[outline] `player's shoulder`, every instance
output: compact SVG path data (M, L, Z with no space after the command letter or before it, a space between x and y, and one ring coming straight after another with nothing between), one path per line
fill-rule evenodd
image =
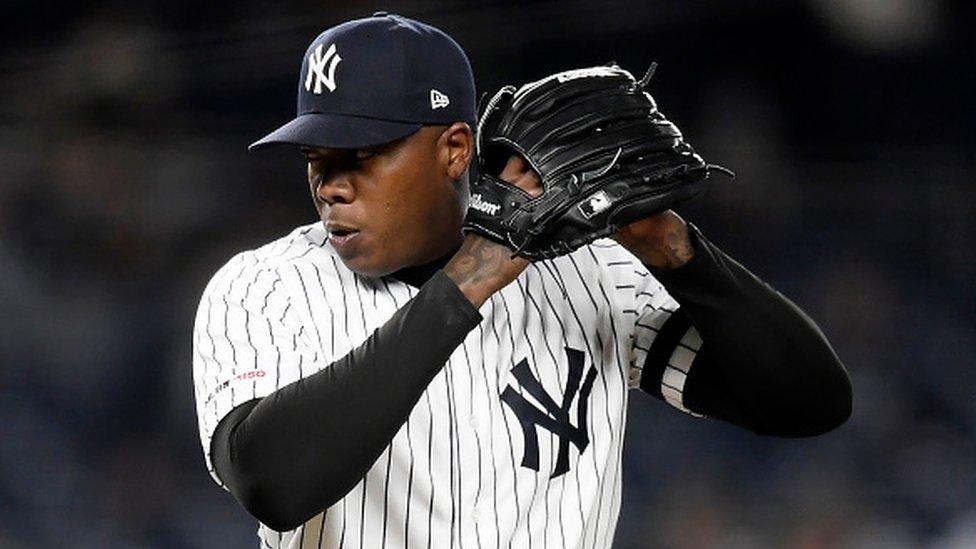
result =
M561 272L569 271L573 275L577 276L583 287L600 287L611 299L618 300L624 309L630 309L635 300L642 296L662 298L667 295L667 291L646 265L622 245L610 238L602 238L583 246L570 254L551 260L557 263L555 270Z
M570 254L556 259L568 263L568 268L577 272L579 277L588 282L599 282L603 287L655 294L664 291L663 286L647 266L622 245L610 238L602 238L579 248Z
M335 254L331 246L326 245L327 234L319 221L311 224L298 226L288 233L261 246L236 253L213 274L203 294L224 293L230 292L236 280L259 280L262 276L272 279L281 278L282 273L297 265L307 265L324 261L331 265L337 262L330 261Z
M589 277L604 279L626 279L651 276L646 266L636 257L624 247L614 240L607 238L602 238L584 246L574 252L571 256L577 264L579 269L584 271Z
M275 269L292 263L324 258L334 254L334 249L326 245L327 234L321 222L315 222L305 225L298 226L287 234L254 249L245 251L239 254L244 260L256 261L265 267Z

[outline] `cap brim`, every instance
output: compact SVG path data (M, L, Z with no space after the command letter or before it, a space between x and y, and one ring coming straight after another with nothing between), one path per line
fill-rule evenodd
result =
M337 114L316 113L301 115L249 146L248 150L253 151L283 144L327 148L360 148L388 143L415 133L423 126L419 123L391 121Z

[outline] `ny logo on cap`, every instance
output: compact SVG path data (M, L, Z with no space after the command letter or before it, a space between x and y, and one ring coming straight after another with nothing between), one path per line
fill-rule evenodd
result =
M331 92L336 89L335 76L335 71L337 66L341 59L337 52L335 44L330 45L323 56L323 45L319 44L314 51L309 57L308 66L308 70L305 82L305 87L306 91L312 91L316 94L321 94L323 83ZM314 91L312 90L313 84L314 79Z
M430 97L431 109L434 110L440 108L446 107L451 103L447 95L435 89L430 89Z

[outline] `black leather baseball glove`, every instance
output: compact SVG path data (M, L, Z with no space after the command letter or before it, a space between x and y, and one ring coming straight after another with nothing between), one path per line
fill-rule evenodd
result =
M683 139L679 129L660 113L653 98L644 90L656 67L654 63L640 82L627 71L614 65L585 68L559 73L516 89L512 86L503 87L488 103L478 123L478 174L471 186L471 201L463 229L509 245L517 254L534 260L565 255L634 221L668 209L701 193L712 169L733 176L726 168L705 163ZM537 198L495 176L514 152L522 155L541 179L543 191Z

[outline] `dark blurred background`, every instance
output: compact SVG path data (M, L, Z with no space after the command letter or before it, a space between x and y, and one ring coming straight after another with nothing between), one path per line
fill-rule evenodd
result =
M262 2L246 0L225 4L182 1L54 2L6 0L0 8L0 547L256 547L255 523L206 473L197 432L191 377L190 334L197 300L209 276L236 251L264 243L316 218L306 191L302 159L293 149L248 156L244 146L293 116L298 67L307 43L327 26L384 9L425 20L446 30L468 51L481 92L610 59L641 75L652 59L661 63L650 90L702 155L739 173L680 211L733 256L799 303L819 322L852 374L855 391L854 417L838 431L810 440L765 439L717 422L694 420L636 392L631 406L623 507L615 547L711 548L976 547L976 401L972 398L976 349L976 186L975 3L940 0L674 0L650 2Z

